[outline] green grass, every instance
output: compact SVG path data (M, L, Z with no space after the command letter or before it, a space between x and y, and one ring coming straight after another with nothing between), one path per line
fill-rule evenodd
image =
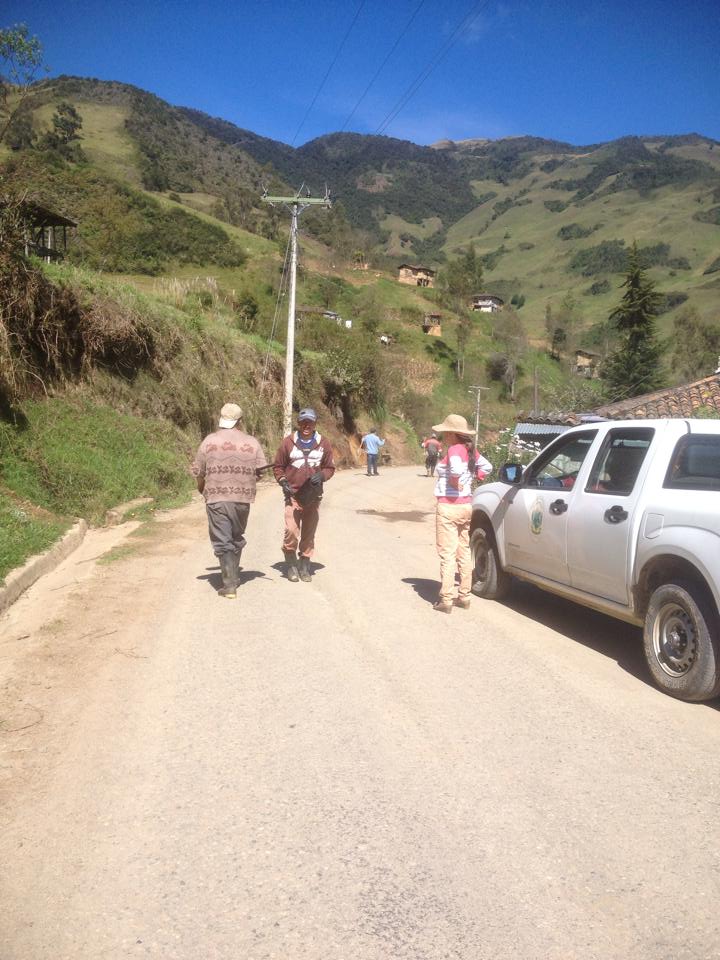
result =
M70 521L41 514L4 493L0 492L0 585L11 570L21 565L30 557L43 552L51 546L70 526Z
M7 424L0 424L0 440L2 479L9 490L56 514L78 516L97 522L110 507L137 497L153 496L160 505L190 491L193 486L187 470L187 455L180 446L170 424L160 420L150 421L127 415L89 401L50 398L27 403L24 410L29 422L27 429L17 430Z

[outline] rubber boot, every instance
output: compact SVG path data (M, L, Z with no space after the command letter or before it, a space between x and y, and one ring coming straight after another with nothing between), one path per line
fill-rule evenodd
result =
M223 584L217 593L221 596L230 599L236 598L236 579L234 574L236 554L226 553L219 558L220 562Z
M306 582L310 582L312 578L309 563L309 558L301 555L299 562L299 576L301 581Z
M231 568L232 578L236 588L240 585L239 577L240 567L240 552L235 552L229 555L231 559Z
M298 582L299 578L297 557L295 553L285 553L286 569L286 573L287 579L291 582Z

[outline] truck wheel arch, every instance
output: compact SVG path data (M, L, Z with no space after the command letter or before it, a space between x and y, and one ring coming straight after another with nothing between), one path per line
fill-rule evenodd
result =
M716 618L720 620L716 601L712 590L703 574L690 562L684 558L668 554L656 557L649 561L641 571L633 591L635 612L641 617L645 617L652 594L660 585L681 582L693 584L704 595L715 614Z

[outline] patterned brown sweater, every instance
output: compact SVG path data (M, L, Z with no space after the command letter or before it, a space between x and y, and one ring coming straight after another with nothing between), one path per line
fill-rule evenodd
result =
M193 476L206 479L203 494L207 503L215 503L224 501L250 503L254 502L256 491L256 469L266 465L266 458L261 446L255 438L235 428L219 430L205 438L200 445L191 468Z

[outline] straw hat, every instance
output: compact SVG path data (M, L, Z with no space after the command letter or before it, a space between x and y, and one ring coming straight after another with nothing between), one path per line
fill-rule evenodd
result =
M442 423L433 426L431 430L441 433L454 433L470 437L474 436L474 430L470 429L465 418L456 414L449 414Z

